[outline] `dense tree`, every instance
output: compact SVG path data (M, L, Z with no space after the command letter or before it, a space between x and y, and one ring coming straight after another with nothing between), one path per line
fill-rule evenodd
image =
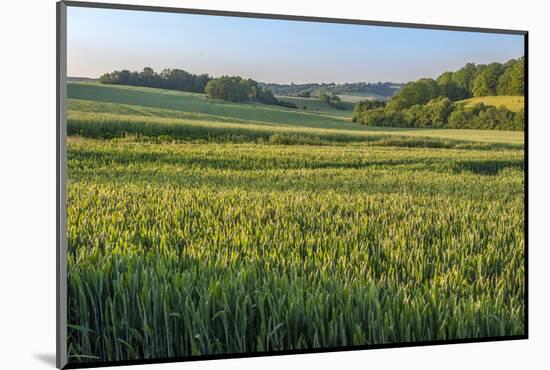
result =
M473 96L480 96L497 95L497 87L500 76L504 73L504 66L499 63L492 63L486 66L482 65L478 66L478 71L472 83L472 90Z
M504 64L498 63L492 63L488 65L476 65L472 63L467 64L456 72L446 72L440 75L435 81L431 79L422 79L406 84L386 105L372 102L361 102L356 104L353 113L352 120L368 126L417 127L427 127L436 128L440 127L511 130L524 130L524 115L523 111L515 113L503 107L498 108L481 104L470 107L457 101L473 96L499 95L522 95L524 91L524 57L517 60L511 60Z
M434 79L421 79L417 81L406 84L390 101L387 106L387 109L394 110L402 110L418 104L424 104L433 99L441 95L441 90L439 85Z
M452 101L446 97L440 97L435 99L434 99L424 105L415 105L404 111L404 121L406 127L433 128L437 128L445 126L447 122L447 120L453 109Z
M111 73L106 73L100 77L100 82L106 84L114 84L140 86L161 88L203 93L206 85L210 78L207 74L195 75L180 69L165 69L159 74L149 67L145 67L142 72L131 72L128 70L115 71Z
M145 67L142 72L140 76L144 86L159 86L160 84L160 78L156 72L151 68L149 67Z
M436 80L439 85L446 85L452 82L453 82L453 72L445 72L439 76Z
M446 97L452 101L457 101L473 96L481 96L501 94L523 94L523 69L524 63L522 58L518 60L512 60L505 64L493 63L486 65L476 65L470 62L456 72L446 72L440 75L435 81L431 79L422 79L406 84L390 101L386 107L390 110L404 110L416 105L423 105L440 96Z
M336 95L323 91L324 92L320 92L319 97L320 100L325 102L329 105L337 109L342 109L340 110L346 109L346 105L342 102L341 98Z
M209 98L219 99L237 102L246 102L250 101L263 103L264 104L279 105L291 108L298 108L294 103L281 101L275 98L269 89L266 88L259 85L257 81L250 79L245 80L237 76L222 76L221 78L213 79L208 82L205 88L205 92Z
M468 98L470 95L469 91L459 85L454 79L454 72L446 72L441 75L436 80L440 87L441 94L454 101Z
M298 109L298 106L294 103L287 101L282 100L278 100L276 104L287 108ZM305 105L304 107L303 105L303 109L306 109Z
M330 94L328 92L324 91L323 91L319 93L319 98L321 101L328 102L330 99Z
M498 81L497 92L498 95L524 95L524 57L510 62L506 64L505 70Z
M524 130L525 128L525 118L524 111L522 108L520 111L516 113L514 117L514 121L513 126L515 130Z
M504 107L496 107L479 104L469 108L463 103L454 103L446 97L438 97L425 104L417 104L405 109L399 110L385 109L382 105L357 104L353 113L353 121L369 126L384 127L443 128L493 129L504 130L524 130L524 117L523 110L516 113L512 112Z
M452 128L492 129L507 130L524 130L524 118L523 111L516 113L510 111L502 106L498 108L480 103L472 107L466 107L460 103L449 116L447 127Z
M389 82L378 82L374 83L360 82L355 83L340 83L342 84L328 83L284 84L262 83L261 85L271 90L274 94L279 95L294 96L309 97L314 95L318 95L322 92L338 95L341 94L374 94L383 97L392 97L405 84Z
M130 71L126 70L123 70L119 72L118 77L121 85L122 84L129 84L129 83L131 80L131 75Z
M457 71L452 74L452 80L461 88L467 91L471 92L472 88L472 82L477 72L476 64L472 63L469 63Z
M247 102L251 97L256 95L256 92L250 82L239 77L229 76L223 76L223 77L211 80L210 80L206 86L205 91L208 97L218 99L236 102Z
M354 112L353 121L358 122L362 124L367 126L382 127L401 127L405 126L404 114L403 111L389 110L382 108L375 108L373 109L366 110L359 112Z
M362 110L368 109L383 108L385 107L387 103L386 102L381 100L371 99L372 100L367 100L361 101L357 103L355 109Z
M352 122L360 122L364 121L363 115L371 110L376 109L384 108L386 106L386 102L380 100L376 100L367 100L358 102L355 106L352 115Z

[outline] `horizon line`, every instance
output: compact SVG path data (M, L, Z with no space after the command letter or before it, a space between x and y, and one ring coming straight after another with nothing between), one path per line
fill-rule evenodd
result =
M416 80L400 81L393 81L389 80L385 81L380 80L376 81L368 81L364 80L358 81L351 81L337 82L333 81L329 82L325 81L321 82L306 82L296 83L291 81L289 82L269 82L257 80L251 77L245 77L237 75L225 74L219 76L215 76L207 73L203 73L214 79L224 77L222 76L240 77L244 79L251 79L264 84L292 85L323 84L331 85L332 84L340 85L347 84L356 84L360 83L373 84L379 83L386 84L405 84L423 79L431 79L435 80L442 74L448 72L455 72L461 69L460 68L456 70L448 70L441 72L435 77L422 77ZM475 65L488 65L494 63L504 64L512 60L516 60L525 56L524 53L523 55L509 59L505 62L478 63L472 62L467 63L467 64L471 63ZM68 76L67 74L66 78L78 78L95 79L99 80L101 76L96 77L84 76ZM166 69L175 70L175 69L182 70L194 75L201 75L182 68L174 67L176 68L162 68L161 71ZM127 70L131 72L142 72L139 70L133 70L122 68L105 73L110 73L117 71ZM157 73L160 72L150 67ZM144 65L143 69L149 67Z

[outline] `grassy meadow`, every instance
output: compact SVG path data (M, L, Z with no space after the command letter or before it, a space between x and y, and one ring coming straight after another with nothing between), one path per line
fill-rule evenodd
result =
M360 101L369 100L382 100L384 101L389 100L389 97L376 94L372 93L346 93L344 94L338 94L339 97L345 102L356 103Z
M482 103L486 105L498 107L503 106L513 112L517 112L524 109L524 96L484 96L482 97L475 97L467 99L460 101L466 104L466 106L471 106L480 103Z
M334 115L338 115L349 116L353 110L354 106L354 102L347 100L342 100L342 105L343 103L345 109L338 109L330 105L316 97L307 98L303 97L283 96L277 96L281 100L293 103L300 109L316 112L327 113Z
M147 88L80 83L68 84L68 338L70 363L287 350L523 335L524 329L524 160L523 131L374 128L351 122L351 110L340 111L311 98L287 98L304 110L248 103L242 104L207 99L203 94Z

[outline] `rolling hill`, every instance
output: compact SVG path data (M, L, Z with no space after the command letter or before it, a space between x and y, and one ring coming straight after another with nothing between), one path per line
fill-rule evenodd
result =
M486 105L498 107L500 106L504 106L511 111L517 112L524 108L524 96L486 96L482 97L475 97L459 101L459 103L465 103L467 107L478 103L482 103Z
M196 139L215 138L246 140L269 139L273 136L288 136L312 143L327 141L336 142L382 142L391 145L459 147L465 143L478 143L514 146L523 145L523 132L483 130L421 129L367 127L350 121L350 111L339 111L318 100L303 98L311 107L318 106L320 111L312 111L249 103L233 103L208 99L202 94L152 88L86 83L68 83L68 134L94 137L112 137L134 134ZM430 142L423 143L424 138Z
M153 88L117 85L106 85L91 83L68 83L68 98L73 99L81 99L120 104L137 105L144 107L166 109L191 113L213 115L220 117L224 120L230 119L279 124L298 124L304 126L331 128L337 128L346 127L352 129L358 126L348 121L340 114L332 114L336 109L329 113L328 109L321 112L300 110L256 103L236 103L209 99L203 94Z
M350 116L355 104L352 102L342 101L346 109L338 109L332 106L316 97L308 98L302 97L280 96L276 96L280 100L290 102L295 104L299 109L303 109L304 105L306 107L306 111L311 111L316 112L333 114L335 115Z

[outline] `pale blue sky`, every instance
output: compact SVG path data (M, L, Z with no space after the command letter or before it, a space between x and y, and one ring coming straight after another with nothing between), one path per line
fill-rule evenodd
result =
M524 52L523 36L511 35L337 24L197 15L121 10L68 7L68 76L97 77L104 73L122 69L141 70L147 65L158 71L167 68L180 68L196 74L207 73L213 76L236 75L264 82L276 82L280 83L385 81L404 82L424 77L435 77L445 71L458 69L467 62L483 63L502 62L522 56Z

